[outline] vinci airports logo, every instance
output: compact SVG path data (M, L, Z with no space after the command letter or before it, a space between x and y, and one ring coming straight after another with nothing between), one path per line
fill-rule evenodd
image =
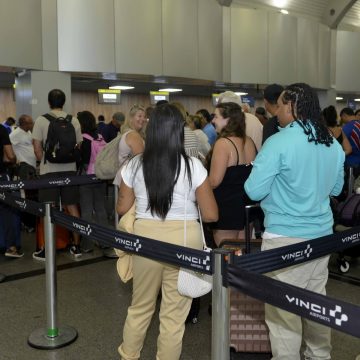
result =
M348 316L342 312L342 307L338 305L335 305L335 309L329 309L325 307L309 301L306 301L300 298L290 296L286 294L286 298L289 303L298 307L303 308L309 310L310 316L326 321L331 324L331 318L333 318L337 326L341 327L343 322L348 322Z
M10 184L2 184L0 187L0 189L8 189L12 190L21 189L26 185L21 181L18 182Z
M92 229L90 225L89 224L85 226L85 225L74 222L72 224L75 229L82 234L88 236L92 233Z
M191 263L191 266L196 268L201 269L205 268L207 271L210 270L210 255L206 255L205 259L200 258L196 256L193 256L180 253L176 253L177 258L182 261Z
M142 247L142 246L139 239L134 240L136 241L124 239L119 237L115 237L116 244L117 243L123 246L124 246L125 249L132 251L139 252L139 251Z
M59 185L59 186L63 185L67 185L72 181L68 178L64 178L66 179L54 180L49 181L49 184L52 185Z
M26 201L24 200L15 200L15 202L20 208L21 209L25 210L27 206Z
M356 233L349 236L345 236L347 237L342 238L342 242L345 243L349 243L353 244L359 242L360 240L360 233Z
M307 244L306 248L304 250L300 250L292 253L288 253L284 255L281 256L284 261L294 260L294 262L303 259L308 258L310 257L313 250L310 244Z

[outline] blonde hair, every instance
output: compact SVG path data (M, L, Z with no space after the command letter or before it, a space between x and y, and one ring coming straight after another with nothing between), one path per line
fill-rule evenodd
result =
M186 121L187 123L190 127L191 128L195 130L198 129L202 129L207 123L206 119L202 116L197 114L198 115L190 115L188 116Z
M123 134L128 131L133 129L131 122L132 118L135 116L138 111L143 111L145 114L145 108L142 106L135 104L130 109L127 117L126 118L124 123L121 127L121 134ZM139 132L142 137L145 138L145 125Z

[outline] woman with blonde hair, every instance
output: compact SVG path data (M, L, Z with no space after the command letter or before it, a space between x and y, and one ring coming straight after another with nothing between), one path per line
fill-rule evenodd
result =
M121 168L131 157L141 153L144 151L144 139L145 135L144 130L146 122L145 109L138 105L133 105L130 110L129 114L121 128L121 139L119 143L119 160L120 168L117 173L115 178L113 184L120 186L121 178Z
M144 107L140 105L135 104L130 108L129 113L125 120L124 124L121 127L121 134L123 134L130 130L134 130L138 131L140 135L144 138L145 138L145 126L147 121L146 118L146 112Z

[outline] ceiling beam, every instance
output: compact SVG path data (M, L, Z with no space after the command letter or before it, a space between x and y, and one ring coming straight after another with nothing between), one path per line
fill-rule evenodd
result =
M326 25L327 25L332 29L336 29L339 24L349 10L356 2L356 0L330 0L324 12L323 19Z
M225 6L230 7L230 6L232 2L232 0L217 0L217 1L221 6Z

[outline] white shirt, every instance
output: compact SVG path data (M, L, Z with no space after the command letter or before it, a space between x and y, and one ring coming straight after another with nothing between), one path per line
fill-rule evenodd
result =
M190 164L192 184L190 190L189 187L188 177L185 171L185 162L182 157L181 168L177 182L174 187L173 196L173 201L170 209L166 217L166 220L184 220L185 216L185 203L186 205L186 220L195 220L199 218L196 202L195 190L206 180L207 172L201 162L196 157L191 157ZM134 190L136 201L136 218L162 220L155 215L153 217L149 209L147 211L148 203L148 198L146 190L142 167L142 165L136 170L141 155L138 155L129 161L127 165L123 167L121 173L123 180L126 185Z
M13 147L14 152L17 158L18 162L24 162L36 168L36 159L32 142L32 135L30 131L27 132L18 127L10 133L9 137Z
M252 139L255 145L258 152L259 152L262 146L262 140L263 126L259 120L255 115L249 113L245 113L246 134L248 136Z

